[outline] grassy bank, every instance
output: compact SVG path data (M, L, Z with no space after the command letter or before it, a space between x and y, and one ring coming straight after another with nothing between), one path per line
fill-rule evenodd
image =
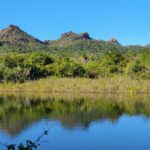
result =
M75 93L75 92L84 93L131 93L129 94L136 93L150 93L150 80L142 80L132 79L128 77L116 76L117 77L109 78L90 79L84 78L54 78L54 77L42 79L35 81L28 81L24 83L8 83L0 84L0 92L53 92L62 92Z

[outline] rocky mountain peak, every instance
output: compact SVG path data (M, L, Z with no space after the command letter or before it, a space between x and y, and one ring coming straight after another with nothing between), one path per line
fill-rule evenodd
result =
M121 45L118 41L117 39L113 38L112 38L107 42L110 44Z
M20 30L21 29L17 26L10 24L8 28L9 29L19 30L18 29Z
M66 33L65 33L61 35L61 39L70 40L88 40L92 39L87 32L82 33L78 34L71 31Z
M112 38L107 42L112 43L118 42L117 39L113 38Z
M18 26L12 25L8 25L10 26L0 31L0 41L4 41L5 42L14 44L17 43L23 43L21 44L26 43L42 43L41 41L33 37L19 28Z

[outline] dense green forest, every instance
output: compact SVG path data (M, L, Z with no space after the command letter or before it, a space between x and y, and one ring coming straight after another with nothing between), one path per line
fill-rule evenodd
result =
M134 78L150 79L150 70L149 65L150 57L150 53L149 49L146 49L138 52L128 51L108 51L104 53L100 56L93 56L86 54L82 54L77 57L61 56L56 54L52 54L47 52L35 52L22 54L16 53L11 53L0 55L0 81L3 82L13 81L14 82L23 82L26 80L35 80L40 78L44 78L49 76L66 77L84 77L89 78L108 77L112 77L118 75L125 75Z
M108 41L95 40L90 37L88 33L84 33L78 34L71 32L66 33L61 35L60 39L53 41L41 41L29 35L23 31L18 27L12 25L7 28L1 31L0 32L0 80L2 83L11 81L14 82L23 82L27 80L36 80L40 78L44 78L49 76L64 77L80 77L91 78L108 77L112 77L118 75L129 76L133 78L140 79L150 79L150 50L149 46L141 47L143 46L122 46L116 39L112 39Z

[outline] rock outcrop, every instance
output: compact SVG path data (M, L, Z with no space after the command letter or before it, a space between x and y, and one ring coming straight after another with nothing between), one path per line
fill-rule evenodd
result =
M42 44L43 43L39 40L35 38L23 31L18 27L13 25L10 25L9 27L0 31L0 41L6 43L17 43L22 44L31 43L40 44L38 43Z
M61 40L65 39L66 40L92 40L92 39L87 32L82 33L78 34L75 33L71 31L72 32L68 32L61 35Z

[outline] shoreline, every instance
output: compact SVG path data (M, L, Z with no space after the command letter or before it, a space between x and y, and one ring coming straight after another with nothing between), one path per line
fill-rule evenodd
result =
M59 78L51 77L43 79L32 81L27 81L24 83L13 83L9 82L9 83L0 84L0 93L5 92L5 93L9 92L24 93L70 93L81 93L104 94L150 94L150 80L144 80L132 79L128 77L120 76L114 76L116 77L108 78L89 79L87 78Z
M8 91L6 90L4 91L0 91L0 95L2 93L17 93L15 94L20 93L33 93L38 94L36 93L51 94L91 94L104 95L108 94L113 95L128 95L131 93L127 92L89 92L75 91L21 91L17 90L19 91L12 90L8 90ZM142 95L150 95L150 92L136 92L134 93L131 94Z

